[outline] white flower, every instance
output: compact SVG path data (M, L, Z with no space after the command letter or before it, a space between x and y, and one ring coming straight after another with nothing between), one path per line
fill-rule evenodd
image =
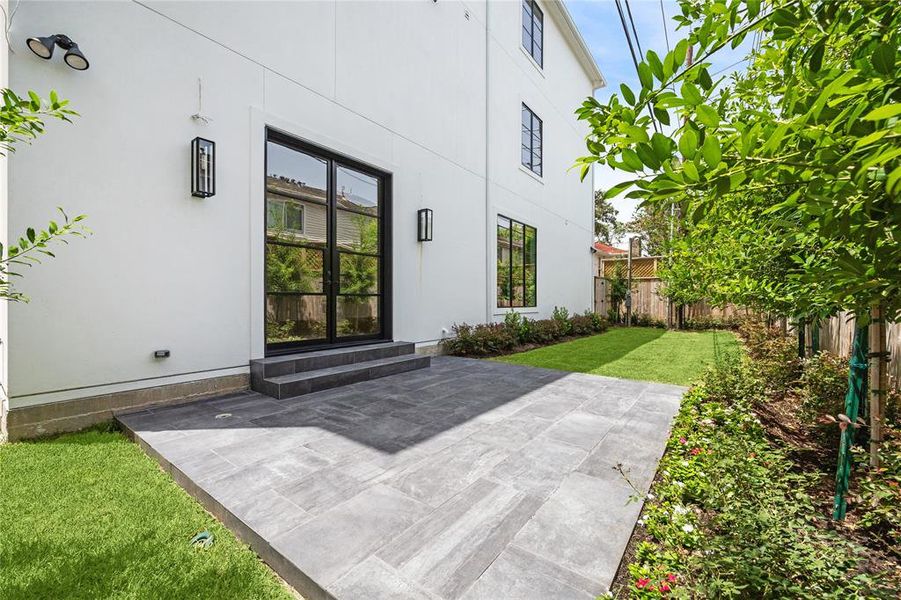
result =
M679 487L684 487L685 485L683 482L679 481L675 481L674 484L675 485Z
M688 523L682 526L682 530L686 533L690 533L694 531L694 527L692 524Z
M654 494L650 493L647 494L647 499L650 500L654 500L655 498Z
M676 505L673 510L677 515L681 515L685 514L689 512L688 509L681 505Z

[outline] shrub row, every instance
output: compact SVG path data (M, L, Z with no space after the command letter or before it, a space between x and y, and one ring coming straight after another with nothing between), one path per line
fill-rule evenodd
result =
M625 594L633 598L894 598L897 582L869 561L866 549L829 528L826 515L819 511L814 496L819 474L800 472L785 449L770 442L752 407L767 400L769 392L753 362L737 359L718 366L684 397L652 494L648 495L640 525L644 525L645 540L639 543L629 569L631 581ZM896 503L885 500L865 512L873 522L866 525L892 532L901 511ZM868 478L859 492L871 502L893 489ZM886 457L891 469L897 469L901 460L887 448Z
M507 353L524 346L538 346L550 344L570 336L583 336L604 332L609 326L604 318L590 311L570 316L568 309L555 307L552 319L532 320L512 310L506 315L503 323L481 324L473 326L468 324L454 324L453 329L454 337L446 339L442 343L446 352L453 355L474 357L489 356Z

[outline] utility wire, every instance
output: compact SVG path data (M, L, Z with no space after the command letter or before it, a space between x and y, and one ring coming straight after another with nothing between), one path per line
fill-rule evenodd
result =
M668 54L671 50L668 36L667 21L664 6L663 0L659 0L663 28Z
M623 30L637 74L639 71L639 62L636 56L635 49L630 35L625 16L620 0L615 0L615 2ZM654 130L660 133L660 129L652 110L649 104L648 110ZM636 34L636 45L638 40Z
M639 56L644 57L644 53L640 45L640 41L631 11L629 0L624 0L628 16L635 39L636 45L638 50Z

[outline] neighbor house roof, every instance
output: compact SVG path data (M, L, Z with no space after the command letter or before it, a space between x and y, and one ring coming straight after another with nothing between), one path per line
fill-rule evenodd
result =
M577 28L567 8L562 0L551 0L544 3L552 17L560 28L569 45L590 79L595 90L606 86L606 82L587 45Z
M599 242L596 242L594 245L595 249L600 253L609 255L628 254L628 251L614 247L610 245Z

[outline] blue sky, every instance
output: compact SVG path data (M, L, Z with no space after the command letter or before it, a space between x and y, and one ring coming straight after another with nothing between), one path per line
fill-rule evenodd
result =
M627 83L634 91L640 87L614 0L565 0L566 5L591 51L607 82L607 87L595 93L599 99L605 100L618 91L621 83ZM666 34L668 34L670 47L687 35L684 30L677 31L671 17L681 12L676 1L666 0L662 3L666 18L665 30L660 0L629 0L642 51L652 49L662 57L667 53ZM722 52L712 60L711 75L725 68L720 77L742 68L743 64L733 65L745 57L750 46L750 39L735 49ZM598 167L594 178L597 188L605 188L631 177L627 173L615 172L606 167ZM614 205L619 211L619 220L629 221L637 202L620 197L614 201Z

